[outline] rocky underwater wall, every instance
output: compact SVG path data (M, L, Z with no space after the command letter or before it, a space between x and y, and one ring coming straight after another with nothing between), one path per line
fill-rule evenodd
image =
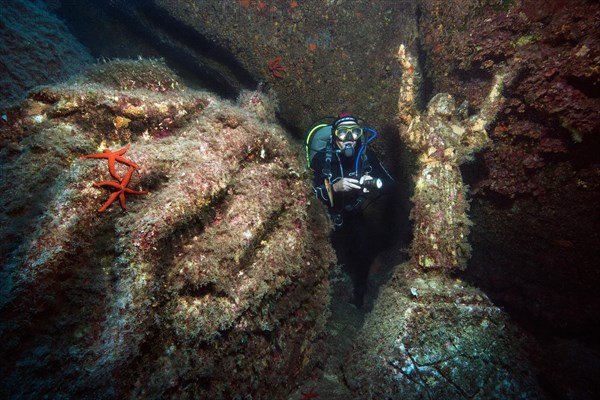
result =
M252 0L229 1L161 0L53 2L80 40L92 37L95 57L163 56L187 76L201 73L233 92L259 79L278 93L280 117L298 136L315 118L346 110L362 115L382 134L373 146L398 175L415 173L416 237L412 247L412 263L397 265L391 280L382 287L338 382L358 398L515 398L519 397L597 398L598 364L599 209L600 171L598 164L600 6L592 0L425 0L396 2ZM293 386L317 360L326 304L326 266L334 256L325 244L328 226L321 212L308 205L307 182L296 176L303 168L285 134L273 122L273 97L262 92L243 92L239 99L246 112L203 92L189 91L163 66L110 63L68 84L37 90L0 120L2 209L0 215L1 294L2 394L33 398L41 394L92 397L231 397L240 392L273 398L283 393L280 374ZM413 150L424 163L414 166L405 146L408 135L398 135L397 94L406 77L396 58L399 43L405 43L423 63L422 82L414 95L425 104L434 93L452 96L464 118L477 115L498 71L510 71L497 115L474 162L460 164L465 155L455 152L457 137L423 134ZM140 169L117 162L114 176L108 172L106 159L79 159L82 155L127 149L123 155ZM514 327L515 319L537 336L533 352L525 332ZM124 193L127 212L121 211L118 186L148 194ZM408 188L397 208L409 209ZM114 193L113 202L103 214L96 213ZM438 192L433 176L446 176ZM443 201L447 193L455 198L452 209Z
M13 102L21 100L31 88L38 85L61 81L76 73L93 62L93 58L87 48L78 41L68 29L65 22L61 20L48 9L43 1L29 0L22 1L8 1L2 2L2 12L0 16L0 58L0 94L0 107L6 107Z
M251 93L244 109L205 93L187 89L161 62L149 61L116 61L98 66L68 83L35 89L25 101L7 112L7 122L1 126L1 270L0 321L2 398L235 398L240 392L258 398L282 398L321 358L319 343L328 313L328 269L335 259L327 239L330 225L323 212L308 199L312 195L299 151L283 130L252 110L268 110L269 97L263 93ZM100 158L80 158L89 154L100 154Z

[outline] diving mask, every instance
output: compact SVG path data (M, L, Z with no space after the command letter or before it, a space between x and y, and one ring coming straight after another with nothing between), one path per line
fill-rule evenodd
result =
M351 140L355 141L359 139L362 135L363 131L361 127L357 125L350 126L340 126L336 128L334 133L337 139L343 142L346 141Z

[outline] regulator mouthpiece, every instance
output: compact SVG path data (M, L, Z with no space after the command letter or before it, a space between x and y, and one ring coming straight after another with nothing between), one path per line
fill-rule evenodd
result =
M343 153L344 152L345 157L352 157L354 154L354 149L352 145L348 144L344 147Z

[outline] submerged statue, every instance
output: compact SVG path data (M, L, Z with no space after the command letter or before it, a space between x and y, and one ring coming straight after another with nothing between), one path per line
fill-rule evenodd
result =
M415 177L415 189L411 218L414 222L414 236L411 249L411 257L420 267L445 270L464 269L471 254L471 248L468 242L468 237L470 222L467 216L468 204L466 197L466 188L463 182L459 168L460 164L473 158L474 153L485 147L489 141L486 129L494 119L501 102L501 94L505 73L496 74L490 91L477 114L468 117L466 103L457 108L453 97L446 93L439 93L431 99L424 114L417 111L415 91L420 79L420 72L415 58L401 45L398 51L398 59L404 73L399 96L399 112L401 123L400 134L407 146L418 155L418 171Z

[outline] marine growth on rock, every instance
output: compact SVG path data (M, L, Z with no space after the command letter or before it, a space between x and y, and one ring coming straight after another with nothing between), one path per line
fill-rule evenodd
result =
M2 253L0 316L2 398L61 398L92 397L98 399L131 398L232 398L241 392L259 398L283 398L291 389L290 380L300 382L320 358L319 341L327 315L328 268L335 259L327 239L330 225L321 209L310 202L310 185L304 177L301 154L283 129L210 94L188 89L159 61L109 63L81 76L77 83L39 88L9 114L10 124L2 125L2 199L0 240ZM96 210L106 199L106 192L92 186L93 182L127 176L127 187L148 191L147 195L128 198L127 210L112 206L99 215ZM111 173L104 163L79 159L87 154L120 148L131 142L127 155L140 169L116 162Z

